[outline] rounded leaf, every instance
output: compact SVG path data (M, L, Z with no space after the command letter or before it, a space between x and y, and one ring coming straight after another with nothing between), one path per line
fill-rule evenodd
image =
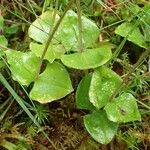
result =
M14 80L18 81L20 84L24 85L28 85L35 79L36 75L39 62L39 60L35 55L34 53L30 52L23 53L23 52L13 50L9 50L4 53L6 53L8 64L9 62L11 72Z
M111 57L112 56L111 49L110 45L102 45L101 47L92 49L88 49L82 52L75 53L73 54L63 55L61 59L62 63L68 67L74 68L77 69L86 69L95 68L100 66L106 63Z
M105 112L104 112L99 111L95 112L89 115L84 116L84 124L87 130L94 139L98 142L102 144L108 144L113 138L117 132L118 125L115 123L109 120L108 120L107 116Z
M109 99L109 98L116 88L121 84L122 80L120 76L115 73L115 72L108 68L104 66L103 66L96 69L95 70L92 77L89 93L90 101L93 105L99 109L106 105Z
M30 25L28 33L30 38L31 38L38 42L43 43L47 41L49 32L52 25L52 23L54 11L50 11L50 10L45 12L41 15ZM57 22L59 18L58 14L57 16L56 14L55 21L56 22Z
M79 84L77 88L76 95L76 104L79 109L86 109L93 110L94 108L94 107L90 101L89 100L89 89L91 81L92 74L89 74L84 77L82 79Z
M110 120L114 122L120 122L118 123L125 122L123 123L137 120L139 120L140 122L141 118L137 105L135 97L133 97L133 95L129 93L124 93L118 97L111 102L110 102L106 105L104 109L106 110L107 116L109 119Z
M64 66L57 62L53 62L52 64L49 63L46 68L44 72L40 74L38 79L34 82L34 85L30 93L30 97L34 100L35 100L41 103L46 103L51 102L58 99L62 98L68 94L73 91L72 85L71 82L69 75L67 71L64 67Z
M78 17L76 13L74 11L70 10L66 13L66 14L58 30L58 35L57 37L61 42L68 52L69 51L79 51L78 40L79 35L78 24ZM93 47L99 35L100 31L96 24L94 22L87 18L83 16L81 17L82 23L83 43L85 48L89 47Z

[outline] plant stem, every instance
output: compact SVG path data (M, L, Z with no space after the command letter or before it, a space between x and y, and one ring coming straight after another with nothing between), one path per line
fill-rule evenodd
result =
M141 22L140 23L140 18L138 18L135 23L133 27L131 29L126 37L124 37L124 38L116 50L113 54L112 59L108 62L112 61L113 64L116 58L117 58L120 53L128 38L132 33L137 26L138 28L138 26Z
M149 56L150 52L150 48L147 48L149 49L145 49L147 50L142 54L138 60L133 66L133 67L125 77L123 80L123 81L116 89L111 96L110 95L109 101L111 101L117 96L124 86L128 84L130 75L132 74L139 65L141 65L141 62L142 64L144 60Z
M83 52L83 39L82 41L83 37L82 32L83 32L82 28L82 24L81 13L80 0L76 0L77 11L78 17L78 24L79 36L79 40L78 40L79 42L79 46L80 52Z
M74 1L75 0L71 0L68 5L66 9L59 20L58 21L54 28L52 29L54 30L50 30L48 40L47 41L44 49L41 57L40 60L37 72L37 76L36 79L37 79L40 73L40 70L45 56L49 46L53 38L53 37L57 30L65 15L72 5Z
M149 110L150 110L150 106L149 106L142 102L138 100L136 100L136 101Z

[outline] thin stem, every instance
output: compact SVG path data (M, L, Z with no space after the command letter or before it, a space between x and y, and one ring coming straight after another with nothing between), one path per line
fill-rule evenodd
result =
M142 102L138 100L136 100L136 101L149 110L150 110L150 106L149 106Z
M69 2L68 6L61 17L58 21L54 28L52 29L54 30L50 30L48 40L47 41L44 49L41 57L40 60L37 72L37 76L36 79L37 79L40 73L41 67L45 56L49 46L53 38L53 37L57 30L65 15L72 5L74 1L75 0L73 0Z
M140 22L140 18L138 18L135 23L133 27L131 29L126 37L124 37L123 41L121 43L113 54L112 58L109 62L112 60L114 60L112 62L113 64L115 60L120 53L128 38L132 33L135 28L139 26L138 25L142 22Z
M21 3L16 0L14 0L15 2L23 8L30 12L30 13L34 14L34 12L33 12Z
M82 32L83 32L82 28L82 24L81 13L80 0L76 0L77 11L78 17L78 23L79 37L79 41L78 39L79 43L79 48L82 53L83 51L83 39L82 41L83 37Z
M9 101L6 102L9 102L9 106L8 104L7 108L5 108L5 109L0 116L0 123L2 121L7 113L11 106L14 101L15 100L11 100L10 102L10 99L8 99Z
M124 86L128 84L130 75L134 72L137 67L142 64L145 59L149 56L150 52L150 48L148 48L140 57L136 63L136 64L133 65L133 67L125 77L123 80L123 81L116 89L111 96L110 95L109 101L112 101L118 94L122 89Z
M27 2L29 5L32 11L36 18L37 18L37 15L32 6L32 5L29 0L27 0Z

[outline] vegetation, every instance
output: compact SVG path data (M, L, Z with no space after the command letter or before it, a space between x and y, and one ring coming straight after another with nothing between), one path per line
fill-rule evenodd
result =
M69 0L45 0L41 1L35 0L14 0L10 1L6 0L1 2L0 17L0 88L0 149L17 150L54 150L67 150L71 149L88 150L110 149L114 150L127 149L139 149L148 150L150 139L149 130L150 94L150 3L145 0Z

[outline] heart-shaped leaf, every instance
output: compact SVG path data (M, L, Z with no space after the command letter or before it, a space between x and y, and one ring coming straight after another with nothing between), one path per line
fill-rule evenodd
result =
M48 37L48 33L49 33L51 26L52 28L53 17L54 11L51 10L50 12L50 10L45 12L37 18L31 25L29 28L28 34L30 35L28 36L38 42L42 43L46 42L46 41ZM56 13L55 22L56 23L58 21L59 17Z
M120 122L118 123L125 122L123 123L137 120L139 120L140 122L141 118L137 105L135 97L131 96L133 95L129 93L124 93L118 97L111 102L110 102L106 105L104 109L106 110L107 116L109 119L110 120L114 122Z
M37 68L39 63L39 59L36 57L34 53L30 52L23 53L23 52L13 50L10 50L6 51L7 60L10 66L10 68L13 78L21 84L24 85L29 85L33 80L34 82L35 76L36 78Z
M83 78L80 82L77 89L76 94L76 104L79 109L86 109L93 110L94 108L94 107L90 101L89 100L89 89L91 81L92 74L89 74L84 77Z
M57 38L59 39L66 49L66 50L79 51L78 44L78 39L79 35L77 14L74 11L70 10L66 13L66 14L58 30L58 34ZM85 48L90 47L92 47L95 43L99 35L100 31L96 24L89 19L83 16L82 15L81 21L82 19L82 23L83 29L82 27L83 35L83 43Z
M92 49L88 49L83 52L74 53L74 54L63 55L61 59L61 60L66 66L77 69L86 69L95 68L100 66L106 63L111 57L112 56L111 49L110 45L102 45L101 47Z
M40 74L38 79L36 80L32 89L30 93L30 97L34 100L35 100L41 103L46 103L51 102L58 99L62 98L68 94L73 91L72 84L71 86L71 81L68 73L64 67L64 66L59 63L55 62L51 63L53 64L48 64L45 70L42 74Z
M56 59L60 58L65 52L65 51L62 45L56 45L52 44L54 45L50 45L48 48L47 52L45 56L45 60L46 59L51 63ZM41 57L44 49L45 48L45 44L39 44L31 42L30 45L30 49L37 57Z
M93 105L98 108L101 108L106 105L109 99L109 98L116 88L120 85L122 81L119 75L118 76L115 72L108 68L104 66L103 66L96 69L95 70L92 77L89 93L90 100Z
M94 139L98 142L102 144L108 144L113 138L117 131L118 125L115 123L110 121L110 119L109 121L105 112L104 112L99 111L95 112L89 115L84 116L84 124L87 130Z
M132 23L130 23L124 22L126 23L122 23L120 26L119 25L115 31L115 33L123 37L127 37L127 39L135 44L136 44L141 47L146 48L147 48L147 44L145 43L145 39L141 32L140 33L140 29L138 27L134 27L136 26Z

